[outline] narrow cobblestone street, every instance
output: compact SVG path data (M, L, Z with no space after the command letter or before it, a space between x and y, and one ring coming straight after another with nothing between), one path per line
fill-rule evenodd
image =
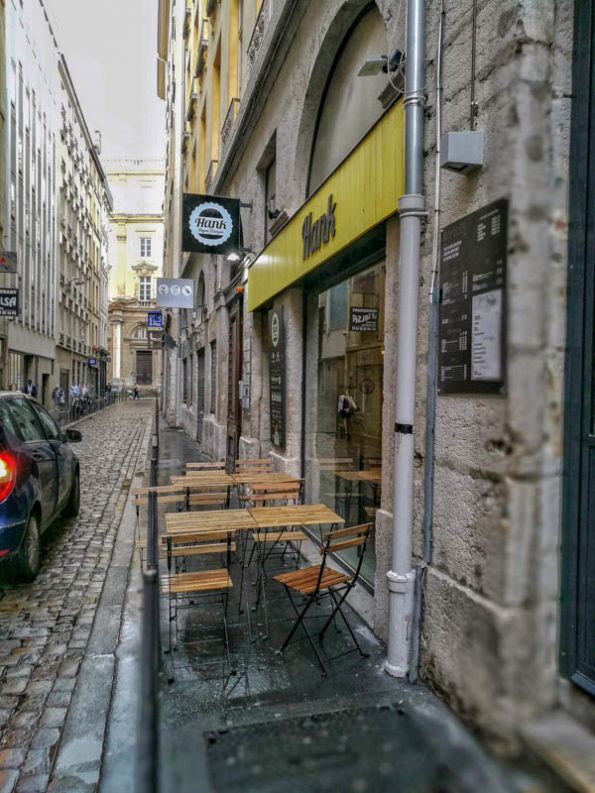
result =
M99 601L108 575L117 532L134 472L143 463L154 402L121 403L77 424L84 438L75 448L81 464L81 509L77 519L57 521L44 535L43 559L40 573L34 583L22 586L0 585L0 793L46 791L83 659L87 650Z

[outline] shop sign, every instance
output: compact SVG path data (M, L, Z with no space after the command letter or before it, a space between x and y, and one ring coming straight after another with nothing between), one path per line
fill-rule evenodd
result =
M98 361L97 357L91 356L90 355L87 359L87 365L91 367L97 367L98 365Z
M350 321L349 330L356 332L378 332L378 308L371 308L351 306L350 311Z
M283 307L269 311L269 341L270 357L269 366L270 388L270 429L272 443L276 446L284 447L286 434L285 367L285 346L283 312Z
M19 290L16 288L0 288L0 316L11 317L19 317Z
M150 328L163 328L163 314L160 310L158 311L148 311L148 317L147 326Z
M445 228L442 233L438 353L438 391L443 394L466 393L503 394L505 389L506 359L506 293L507 229L508 200L502 198L484 208L470 214Z
M157 278L157 294L156 301L158 307L165 308L194 308L194 283L192 279L181 279Z
M17 252L0 251L0 272L11 273L17 273Z
M319 217L314 223L311 211L305 218L302 227L303 251L303 260L305 260L316 251L320 249L323 243L328 243L331 238L335 236L336 232L336 227L335 212L337 204L333 202L332 194L328 196L327 212Z
M227 255L240 253L240 200L235 198L197 194L183 194L183 236L182 240L184 252L197 252Z

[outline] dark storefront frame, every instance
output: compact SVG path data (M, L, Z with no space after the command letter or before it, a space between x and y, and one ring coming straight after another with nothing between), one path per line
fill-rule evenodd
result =
M589 632L594 630L595 580L588 566L595 561L595 302L595 128L595 9L589 0L581 0L575 4L575 17L570 182L569 250L565 412L564 471L562 528L562 614L560 656L562 672L585 691L595 694L595 647L589 644Z

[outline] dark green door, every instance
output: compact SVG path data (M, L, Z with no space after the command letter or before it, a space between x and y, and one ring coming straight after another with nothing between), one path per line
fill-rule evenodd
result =
M571 145L568 304L566 378L562 593L563 611L561 654L563 672L580 686L595 695L595 345L595 7L590 0L578 0L575 5L572 132Z

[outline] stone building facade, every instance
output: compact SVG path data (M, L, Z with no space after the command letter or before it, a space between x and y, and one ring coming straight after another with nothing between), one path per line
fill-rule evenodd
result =
M112 201L111 195L99 156L86 124L65 60L61 58L59 64L61 83L61 121L58 151L60 174L58 207L60 228L58 238L59 247L58 278L59 282L57 311L56 382L68 396L72 384L86 384L90 393L96 396L104 393L106 381L107 343L105 310L107 306L107 238Z
M584 113L573 100L572 69L591 64L593 15L588 3L564 1L448 4L425 2L426 77L423 181L427 214L422 235L416 382L413 559L421 595L410 674L421 674L456 710L495 741L512 748L535 733L532 725L553 713L588 726L595 716L584 605L589 580L576 547L586 542L588 493L593 493L593 463L584 463L576 535L563 518L570 508L562 497L577 399L572 383L583 348L567 344L567 277L578 270L569 257L569 158L572 135L585 139ZM239 38L235 3L227 0L182 8L165 4L177 22L167 58L177 51L177 90L184 93L180 157L171 172L186 191L241 198L244 248L238 263L205 254L180 256L180 275L196 280L196 311L181 319L176 352L183 364L168 395L169 414L216 459L272 456L275 466L306 478L306 500L327 502L350 523L374 521L374 548L362 572L374 600L373 630L387 639L389 600L387 581L399 508L393 502L397 333L399 325L400 245L399 197L403 192L403 71L395 50L406 53L405 6L388 0L269 1L251 5ZM437 342L430 301L436 232L501 199L506 200L506 274L502 393L436 393L429 352ZM475 130L484 133L483 166L465 175L436 167L439 119L442 133ZM271 396L272 325L284 348L284 392ZM394 54L394 72L359 75L364 63ZM438 109L436 59L442 62L442 100ZM592 262L578 271L593 279ZM593 316L592 299L580 317ZM585 228L584 216L570 232Z
M109 241L109 332L108 347L111 359L107 376L112 385L129 388L136 384L154 393L161 381L161 350L150 342L147 323L148 311L156 307L157 278L163 275L163 216L162 212L164 167L162 160L106 160L105 165L114 198L114 209L110 218Z

